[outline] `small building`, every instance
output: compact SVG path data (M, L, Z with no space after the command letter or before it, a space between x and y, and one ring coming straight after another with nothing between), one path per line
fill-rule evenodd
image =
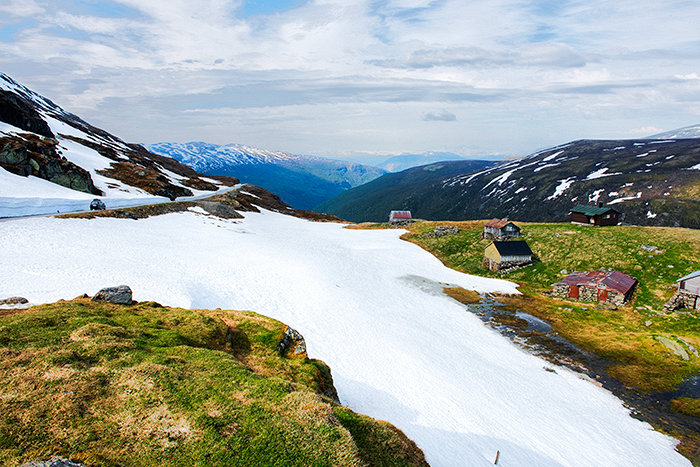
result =
M516 225L506 219L493 219L486 223L481 238L501 241L520 236L520 228Z
M522 267L532 263L532 252L526 241L494 241L486 247L482 264L485 267L493 271L502 272L508 269Z
M678 288L676 293L664 306L665 309L672 311L683 308L700 310L700 271L696 271L688 275L677 280L678 284Z
M612 208L599 206L578 205L570 210L571 223L586 225L605 226L617 225L619 222L620 212Z
M410 223L412 219L411 212L409 211L390 211L389 224L395 224Z
M559 282L553 285L552 295L556 297L577 299L587 301L594 301L622 305L629 300L637 283L637 279L626 274L616 271L598 270L600 271L575 271Z

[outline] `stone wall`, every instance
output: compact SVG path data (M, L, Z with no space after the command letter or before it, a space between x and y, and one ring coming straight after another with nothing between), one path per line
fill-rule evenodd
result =
M683 292L677 292L664 306L665 311L675 311L679 309L700 309L700 298L699 296Z

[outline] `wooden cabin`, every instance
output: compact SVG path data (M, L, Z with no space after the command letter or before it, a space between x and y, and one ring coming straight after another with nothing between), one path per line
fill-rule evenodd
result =
M390 211L389 224L395 224L410 223L412 219L411 212L409 211Z
M508 269L522 267L532 263L532 252L526 241L495 241L486 247L482 264L489 269L497 272L501 272Z
M570 210L571 223L586 225L601 226L606 226L617 225L619 222L620 212L612 208L599 206L578 205Z
M521 236L520 235L520 228L516 225L506 219L493 219L484 225L484 230L482 233L482 238L501 241Z
M700 310L700 271L696 271L688 275L677 280L678 284L678 288L676 294L665 304L664 308L671 311L683 308Z
M622 305L630 299L638 280L626 274L616 271L598 270L600 271L575 271L559 282L553 285L552 295L557 297L577 299L587 301L594 301Z

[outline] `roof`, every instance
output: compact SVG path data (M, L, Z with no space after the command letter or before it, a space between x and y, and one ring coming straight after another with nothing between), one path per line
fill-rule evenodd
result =
M390 218L395 219L411 219L411 212L409 211L391 211L390 216Z
M619 212L613 208L583 205L578 205L571 209L571 212L581 213L588 216L592 216L601 215L610 211Z
M491 227L499 229L501 229L507 225L512 223L507 220L503 220L495 218L485 224L485 227ZM516 228L515 224L513 224Z
M596 271L575 271L569 275L557 284L573 285L580 286L584 285L596 287L599 284L603 284L616 291L625 294L631 290L637 282L636 278L617 271L612 271L598 270Z
M700 271L697 271L679 279L677 279L677 283L678 282L694 278L700 276Z
M526 241L494 241L493 244L501 256L513 256L528 255L532 255L532 252Z

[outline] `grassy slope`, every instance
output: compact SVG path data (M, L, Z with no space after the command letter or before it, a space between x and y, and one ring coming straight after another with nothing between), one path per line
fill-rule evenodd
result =
M131 306L99 304L86 299L74 299L17 311L0 310L0 369L0 464L10 466L58 454L95 466L182 466L205 465L247 466L426 465L421 451L394 426L357 414L320 395L330 373L323 362L301 358L282 358L275 349L286 327L281 323L249 312L189 310L159 307L156 303L142 303Z
M677 278L700 269L700 230L651 227L614 227L596 228L566 224L520 224L524 235L538 260L535 265L504 275L491 272L481 267L484 249L490 242L479 238L485 221L460 222L420 222L413 225L404 237L434 254L450 267L466 273L507 279L520 283L525 296L502 299L509 307L521 309L551 322L559 333L579 346L621 363L610 367L609 373L627 385L645 390L666 391L681 382L682 378L698 372L700 364L695 357L687 363L670 352L654 338L664 336L676 340L680 337L700 349L700 319L694 314L663 314L663 305L675 292ZM630 305L616 310L597 308L594 303L555 299L547 296L552 284L566 276L561 271L601 269L612 268L636 277L640 282ZM437 225L459 225L460 234L439 238L423 238L422 234L432 230ZM653 245L662 250L662 255L641 250L640 245Z

